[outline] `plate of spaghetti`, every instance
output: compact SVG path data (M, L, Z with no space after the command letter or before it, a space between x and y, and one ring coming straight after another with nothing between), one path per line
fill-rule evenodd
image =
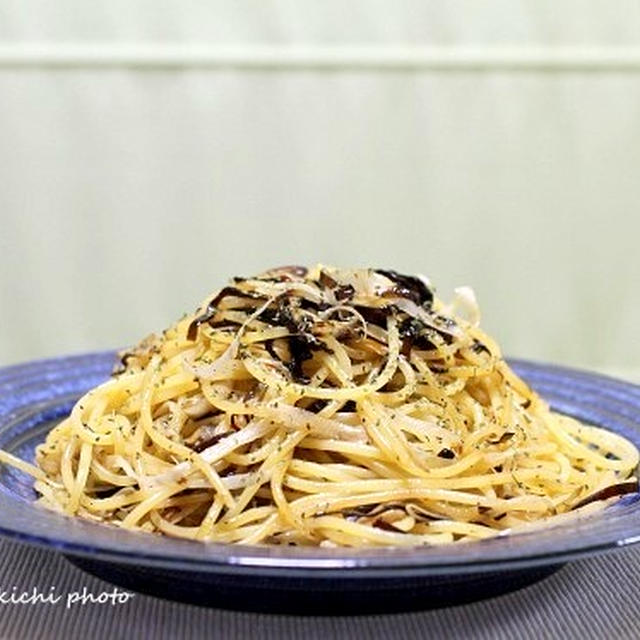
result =
M127 350L29 363L0 370L0 534L22 541L56 548L81 567L124 586L182 600L223 607L297 611L357 611L435 606L514 589L551 572L568 560L638 541L640 518L636 472L640 442L640 389L627 383L584 372L503 358L498 344L479 327L479 311L471 288L460 287L449 304L438 299L428 279L385 269L341 269L319 265L311 268L282 267L251 277L237 277L172 326Z

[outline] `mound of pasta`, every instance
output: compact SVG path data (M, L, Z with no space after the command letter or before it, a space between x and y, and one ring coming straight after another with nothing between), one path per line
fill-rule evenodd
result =
M110 380L87 393L37 450L36 465L21 464L35 475L39 501L48 508L118 526L184 538L225 543L348 546L439 544L484 538L599 503L609 497L636 489L637 448L620 436L555 413L507 366L496 343L478 327L478 313L472 291L462 287L448 306L438 299L427 279L376 269L344 270L321 266L310 269L284 266L250 278L237 278L161 335L152 335L125 353Z

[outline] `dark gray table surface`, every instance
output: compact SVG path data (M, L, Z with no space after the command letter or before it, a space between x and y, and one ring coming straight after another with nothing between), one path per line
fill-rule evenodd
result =
M114 640L121 638L171 639L175 638L276 639L326 640L330 638L371 639L383 638L407 640L415 638L523 638L640 638L640 546L569 564L547 579L519 591L497 598L445 609L389 615L349 617L300 617L236 612L208 609L136 595L124 604L76 604L66 607L66 596L84 589L95 595L113 591L112 585L84 573L56 553L0 541L0 595L25 592L52 593L62 599L54 604L0 604L0 638L13 640L60 639Z

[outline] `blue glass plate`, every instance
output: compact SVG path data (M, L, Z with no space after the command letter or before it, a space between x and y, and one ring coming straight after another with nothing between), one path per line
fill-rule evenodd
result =
M174 599L212 606L251 610L326 613L348 613L426 608L486 597L520 587L551 573L567 561L629 545L640 540L640 495L631 493L599 513L575 521L531 532L460 545L406 549L325 549L207 544L127 531L59 515L35 506L31 478L12 468L0 466L0 535L29 544L40 545L62 553L79 566L123 586ZM76 399L84 392L107 378L114 362L113 351L40 361L0 369L0 447L31 461L35 447L54 424L68 414ZM595 374L523 361L510 361L513 368L559 411L620 433L640 447L640 387Z

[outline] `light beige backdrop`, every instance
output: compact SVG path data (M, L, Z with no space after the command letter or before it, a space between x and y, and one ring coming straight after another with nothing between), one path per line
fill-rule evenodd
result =
M510 355L602 368L640 366L640 219L640 11L637 4L513 2L476 2L329 3L68 2L3 2L0 14L0 363L124 345L170 323L230 277L289 262L384 266L429 275L445 298L458 283L475 287L486 324Z

